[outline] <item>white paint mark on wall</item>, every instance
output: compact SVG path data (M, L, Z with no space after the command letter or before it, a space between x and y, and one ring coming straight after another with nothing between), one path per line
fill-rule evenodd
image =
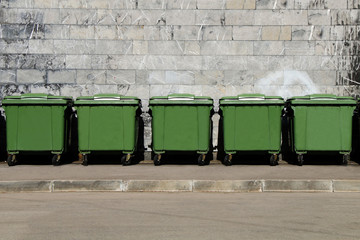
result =
M279 71L273 72L266 76L260 79L255 80L254 87L254 91L268 95L276 95L281 96L284 98L288 98L297 95L304 95L318 93L320 92L319 88L305 71L294 71Z

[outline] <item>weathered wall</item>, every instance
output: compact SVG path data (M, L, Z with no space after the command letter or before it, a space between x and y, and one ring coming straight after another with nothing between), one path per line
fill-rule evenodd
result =
M222 96L250 92L258 92L281 95L286 97L317 92L344 95L357 95L359 91L360 76L359 72L360 34L360 0L0 0L0 96L25 92L48 92L54 94L77 96L111 92L137 96L145 100L154 95L166 95L173 92L188 92L200 95L208 95L216 99Z

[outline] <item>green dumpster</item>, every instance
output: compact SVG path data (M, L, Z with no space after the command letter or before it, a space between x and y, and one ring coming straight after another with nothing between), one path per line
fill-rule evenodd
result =
M191 94L171 94L171 95L160 97L152 97L150 100L150 108L152 115L152 148L154 155L153 161L156 166L161 164L161 155L167 152L195 152L199 154L198 163L201 166L209 163L212 152L212 123L211 119L213 112L213 100L209 97L195 96Z
M243 94L236 96L226 97L220 98L220 115L219 150L226 154L222 162L228 166L232 164L232 159L233 155L239 152L266 152L271 154L270 161L270 165L276 165L278 161L278 156L281 146L281 114L284 104L284 100L278 96L267 96L260 94Z
M25 153L34 153L49 152L53 154L52 165L59 165L61 154L67 150L67 139L69 128L69 118L71 110L72 101L72 97L54 96L46 94L23 94L20 96L9 96L5 97L2 103L5 111L6 119L6 132L8 157L7 162L10 167L17 163L16 155L21 152Z
M319 153L332 152L343 154L342 164L346 164L350 158L350 153L352 149L352 122L354 111L356 107L356 101L351 97L339 97L329 94L315 94L311 95L290 98L287 102L287 107L291 116L291 135L292 149L296 155L297 163L301 166L304 160L303 155L309 152L321 152Z
M141 120L141 110L140 106L141 102L137 97L124 96L116 94L97 94L99 95L78 97L74 104L77 111L78 121L78 128L79 150L82 161L85 166L88 164L88 155L92 152L117 152L122 153L121 162L124 165L129 165L136 154L139 154L138 150L139 136L139 127Z

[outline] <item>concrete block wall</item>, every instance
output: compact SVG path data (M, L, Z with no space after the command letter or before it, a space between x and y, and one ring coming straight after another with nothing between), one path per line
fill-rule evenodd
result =
M256 92L287 97L315 93L331 93L339 95L359 95L360 73L359 59L360 47L360 0L354 0L0 0L0 96L29 92L45 92L57 95L69 95L74 97L99 93L116 93L139 96L147 107L147 99L152 96L183 92L205 95L218 99L222 96Z

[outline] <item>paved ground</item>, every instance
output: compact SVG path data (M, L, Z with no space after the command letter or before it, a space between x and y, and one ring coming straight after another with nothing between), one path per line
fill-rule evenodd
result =
M328 239L358 239L360 235L360 207L358 194L320 193L316 194L298 193L283 194L279 193L253 194L191 193L59 193L53 194L35 193L19 194L2 194L0 200L0 238L9 240L44 239L75 239L79 240L104 239L206 239Z
M348 166L334 165L305 165L301 167L283 163L277 166L271 167L267 165L235 165L228 167L224 166L217 161L213 161L209 166L200 167L194 164L181 165L177 164L164 165L156 167L149 161L145 163L125 167L118 164L98 164L85 167L78 163L68 164L56 167L49 165L19 165L9 168L5 162L0 163L0 181L27 180L104 180L108 179L137 180L188 180L192 179L203 180L248 180L271 179L306 179L310 180L317 179L346 179L350 180L355 179L360 180L360 165L356 163L352 162Z

